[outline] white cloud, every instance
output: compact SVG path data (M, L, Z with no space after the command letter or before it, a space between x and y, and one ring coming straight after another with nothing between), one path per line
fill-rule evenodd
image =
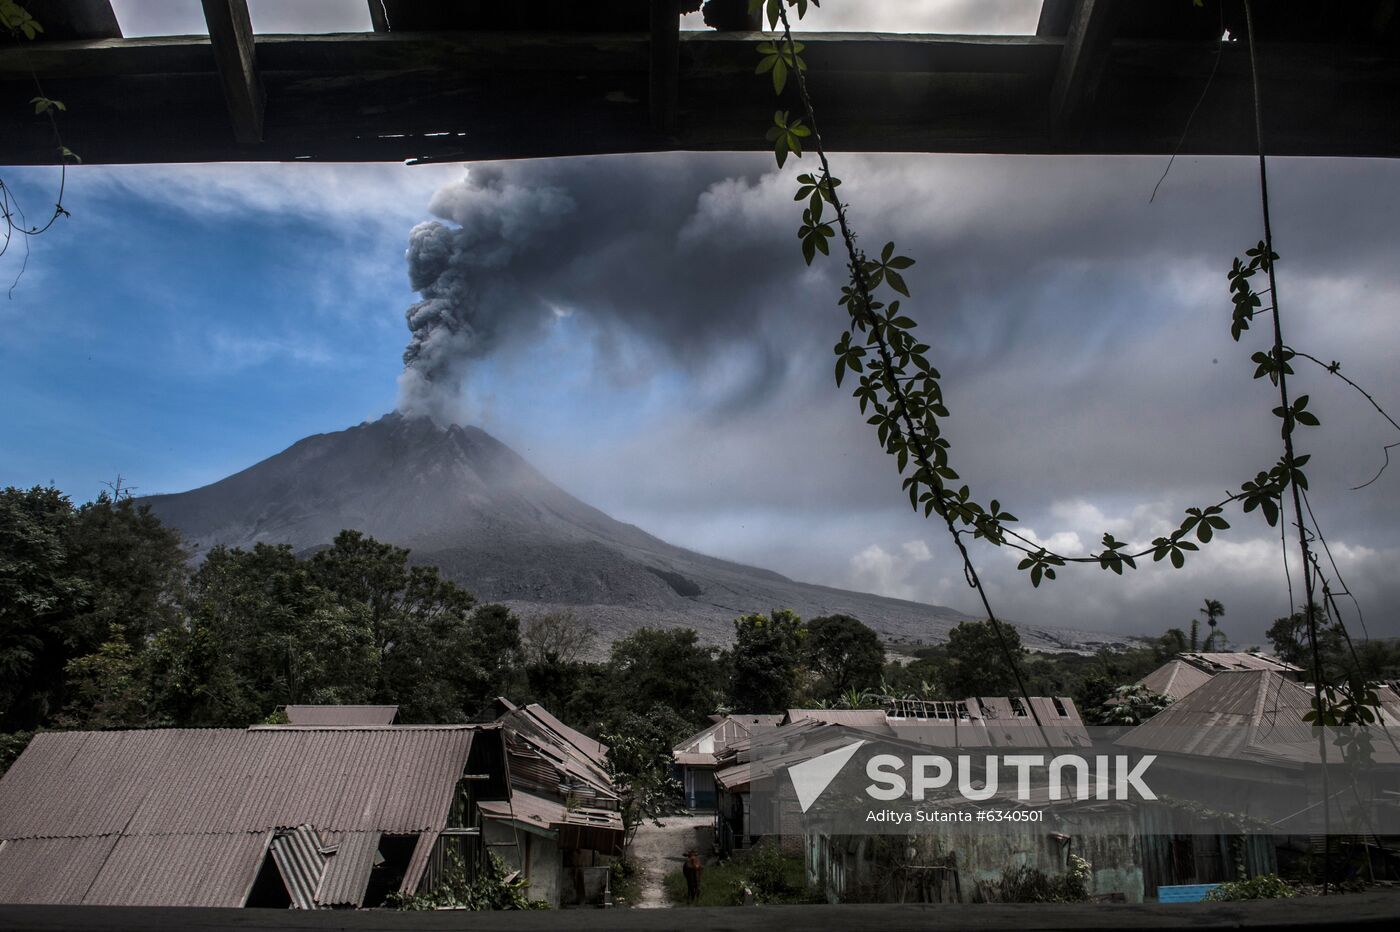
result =
M84 198L132 197L200 218L231 221L250 214L278 218L286 222L318 225L347 239L388 236L402 248L409 227L428 216L428 203L434 192L463 174L460 165L402 166L398 165L293 163L183 164L179 165L86 166L70 171L70 202L77 204Z
M916 598L923 585L915 576L922 573L933 557L928 546L922 539L904 541L893 553L876 544L871 544L851 557L850 562L852 584L861 590L891 597L906 599Z

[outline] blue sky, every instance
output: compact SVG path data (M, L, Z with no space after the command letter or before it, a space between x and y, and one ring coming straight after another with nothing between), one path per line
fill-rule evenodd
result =
M410 294L401 275L359 281L356 288L341 287L358 276L338 266L351 258L358 238L310 217L183 208L109 183L110 169L75 169L66 199L75 216L31 243L29 266L0 312L9 335L0 345L0 392L24 403L5 406L4 435L14 439L0 450L0 472L5 482L52 481L78 498L89 496L120 472L147 491L176 489L218 478L231 464L264 456L274 444L391 408L402 332L390 308L406 304ZM13 179L35 201L47 194L53 173L29 171ZM3 266L7 282L18 273L13 251Z

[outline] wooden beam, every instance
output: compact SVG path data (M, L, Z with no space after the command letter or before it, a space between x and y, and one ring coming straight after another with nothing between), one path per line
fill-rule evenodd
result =
M680 13L678 0L651 0L649 107L652 128L659 133L669 136L674 132L679 89L680 57Z
M1083 130L1085 116L1097 90L1113 39L1116 16L1121 10L1121 0L1076 0L1076 5L1069 23L1059 68L1051 92L1047 116L1053 138L1064 141L1071 140Z
M1066 35L1074 12L1075 0L1043 0L1039 17L1036 34L1043 37L1062 37Z
M388 18L384 0L367 0L373 31L379 33L387 33L391 31L391 25Z
M241 144L254 144L263 142L263 126L266 95L257 66L253 32L246 0L202 0L209 36L234 132L234 138Z
M123 35L109 0L26 0L23 4L29 12L43 27L43 32L38 35L35 41L41 42L119 38Z
M261 146L239 146L230 133L221 72L204 37L165 37L0 45L0 165L52 164L55 150L45 122L24 118L36 74L51 96L65 101L64 141L89 164L228 161L456 161L679 150L762 150L773 104L753 75L753 36L681 32L675 131L665 136L653 129L649 104L652 53L649 33L389 33L257 37L258 66L269 100ZM827 142L833 151L1149 154L1171 153L1218 57L1218 72L1181 151L1190 154L1248 154L1254 151L1248 61L1244 50L1217 41L1113 41L1085 133L1068 140L1051 136L1045 108L1063 58L1064 38L832 34L802 35ZM1392 113L1400 92L1400 53L1378 43L1270 43L1259 48L1263 93L1271 102L1270 147L1280 155L1400 157L1400 122Z

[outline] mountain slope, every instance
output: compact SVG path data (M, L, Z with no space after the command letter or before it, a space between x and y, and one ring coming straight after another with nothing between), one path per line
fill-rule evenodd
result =
M566 607L611 638L644 625L692 625L713 643L727 641L733 616L788 607L807 618L840 611L860 617L888 639L937 641L964 616L954 610L796 582L773 572L717 559L676 547L590 507L556 486L505 445L473 426L441 429L428 420L392 415L347 430L308 437L269 459L211 485L188 492L144 498L156 514L202 552L217 544L248 547L257 542L285 543L302 552L328 544L343 527L412 549L414 562L431 563L484 600L505 602L524 615ZM1033 630L1021 628L1028 646L1067 647L1114 642L1112 637L1055 629Z

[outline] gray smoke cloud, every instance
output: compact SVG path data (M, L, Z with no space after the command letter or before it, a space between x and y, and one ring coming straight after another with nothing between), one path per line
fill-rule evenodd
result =
M559 226L577 205L564 190L549 186L522 187L506 179L499 170L484 166L472 169L465 181L440 190L429 205L433 213L453 223L453 227L437 220L418 224L411 230L406 255L410 284L423 298L408 308L405 317L412 337L403 354L404 370L399 381L399 410L409 415L426 416L441 424L464 422L471 412L462 392L471 364L492 352L513 323L533 330L533 306L517 301L517 287L508 267L518 251L539 236Z
M404 398L419 409L460 417L462 383L482 393L471 414L583 499L672 542L812 580L975 610L945 536L907 511L889 464L847 395L833 387L829 349L847 321L837 303L840 261L804 266L795 243L792 167L777 173L768 155L675 154L547 160L477 166L432 198L435 221L415 231L409 267L423 298ZM1179 159L1154 204L1147 201L1166 160L842 156L855 224L878 246L888 236L919 263L906 274L955 414L948 427L960 468L980 493L1009 504L1035 536L1074 553L1093 548L1103 531L1149 537L1173 525L1182 507L1213 499L1278 456L1268 385L1251 379L1250 350L1229 338L1227 264L1258 237L1257 165L1247 159ZM1272 166L1278 247L1285 256L1289 339L1333 359L1388 404L1400 394L1393 353L1400 280L1388 231L1400 204L1395 165L1385 161L1280 160ZM998 608L1017 621L1153 633L1191 617L1201 596L1218 598L1230 608L1230 637L1254 644L1287 603L1277 531L1232 512L1233 528L1182 573L1144 571L1127 582L1090 568L1062 587L1032 589L1007 554L978 551ZM1380 608L1400 600L1391 566L1400 550L1400 482L1387 479L1353 493L1378 468L1387 425L1336 380L1313 367L1297 377L1325 421L1313 452L1313 499L1348 583L1368 609L1373 634L1398 630ZM592 396L559 397L559 410L541 414L514 401L499 422L490 423L491 393L522 379ZM638 419L634 435L599 441L587 405L622 405ZM652 419L643 399L659 400L680 387L673 405ZM490 354L490 371L468 379ZM566 359L549 357L563 339Z

